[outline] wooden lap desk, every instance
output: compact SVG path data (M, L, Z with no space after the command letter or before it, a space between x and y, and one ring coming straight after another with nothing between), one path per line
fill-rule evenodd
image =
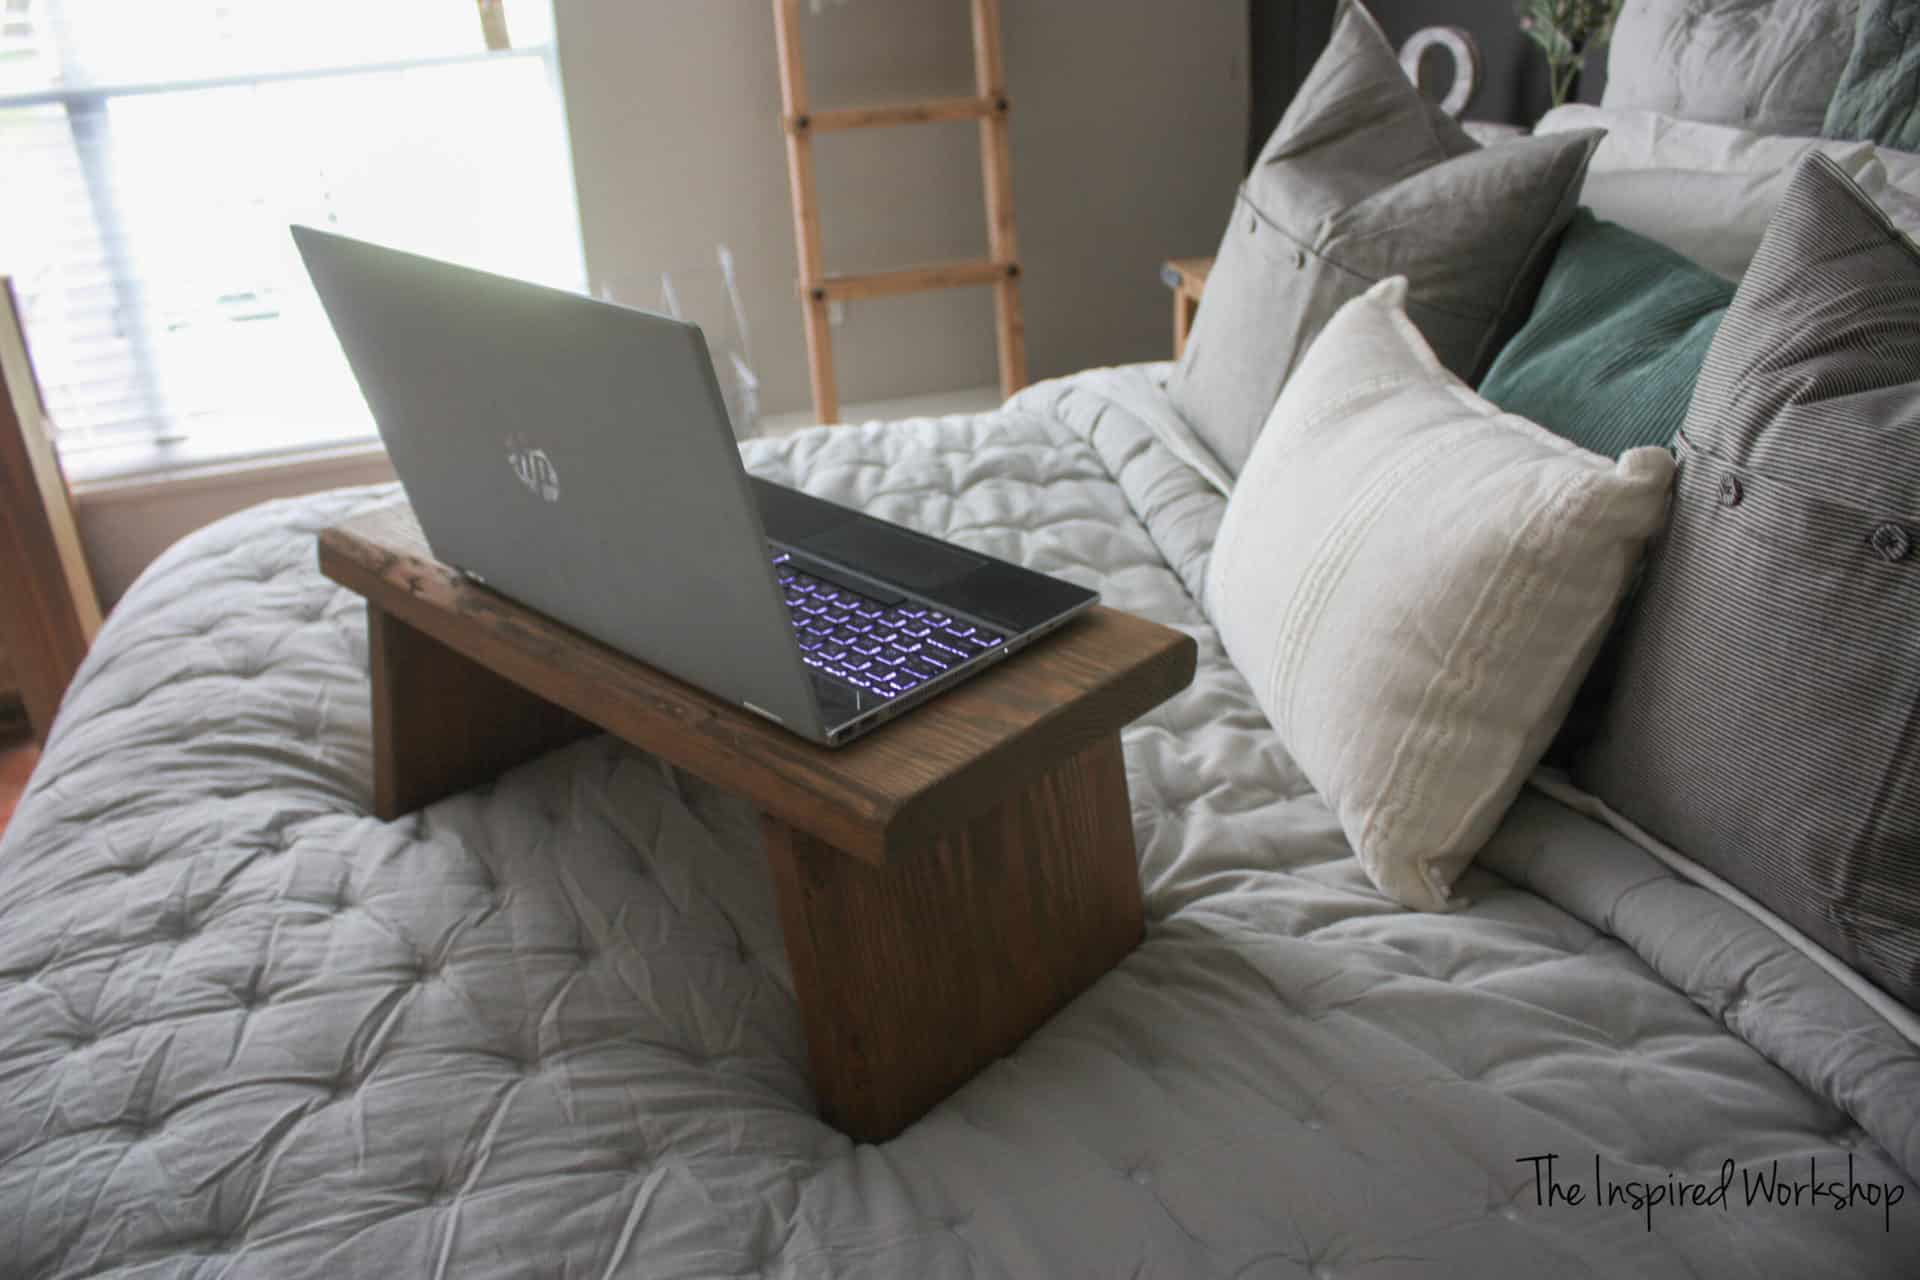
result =
M321 571L367 599L377 815L391 820L599 728L752 801L759 809L821 1115L855 1139L877 1141L894 1135L991 1061L1009 1051L1128 952L1143 934L1143 913L1119 729L1190 683L1197 647L1184 634L1104 607L846 748L825 750L477 585L435 560L405 503L365 514L319 535Z

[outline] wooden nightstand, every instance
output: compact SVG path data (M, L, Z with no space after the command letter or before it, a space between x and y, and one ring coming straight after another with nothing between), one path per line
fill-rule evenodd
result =
M1161 279L1173 292L1173 359L1181 357L1214 260L1211 256L1169 260L1161 265Z
M469 581L434 558L405 503L372 511L319 535L321 571L367 599L377 815L390 820L598 728L753 801L759 811L822 1116L856 1139L878 1141L897 1133L994 1059L1004 1055L1132 949L1143 933L1143 909L1119 729L1189 684L1197 645L1180 631L1100 607L1045 640L843 749L822 749Z

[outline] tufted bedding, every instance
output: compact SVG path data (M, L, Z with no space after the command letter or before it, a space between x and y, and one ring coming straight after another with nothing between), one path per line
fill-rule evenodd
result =
M811 1116L804 1049L752 816L727 796L606 739L586 740L393 825L368 817L370 757L362 611L314 569L314 532L390 495L360 490L267 505L190 536L155 564L121 603L82 670L0 854L0 1276L1542 1276L1914 1276L1920 1247L1920 1050L1803 953L1612 831L1533 789L1460 885L1472 906L1449 916L1406 913L1375 894L1223 653L1197 596L1223 500L1154 441L1164 369L1133 367L1038 385L992 415L821 431L748 447L756 472L1101 589L1107 601L1194 634L1202 655L1194 686L1132 727L1125 740L1150 930L1139 950L1029 1040L892 1143L856 1147ZM1720 1202L1674 1202L1727 1178Z

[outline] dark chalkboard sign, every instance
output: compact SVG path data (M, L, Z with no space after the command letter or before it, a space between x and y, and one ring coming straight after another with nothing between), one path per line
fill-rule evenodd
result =
M1547 66L1539 48L1521 32L1513 0L1369 0L1369 6L1397 48L1423 26L1452 25L1469 29L1480 46L1483 67L1480 88L1465 118L1531 126L1551 105ZM1258 152L1327 39L1335 6L1333 0L1250 0L1252 103L1248 148L1249 161ZM1576 93L1582 101L1597 102L1604 85L1604 49L1592 56ZM1428 60L1426 85L1436 100L1445 90L1444 58L1436 54Z

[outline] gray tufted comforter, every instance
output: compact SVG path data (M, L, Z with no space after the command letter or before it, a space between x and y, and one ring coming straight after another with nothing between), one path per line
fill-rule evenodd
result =
M1151 926L1140 949L1038 1033L893 1143L856 1147L811 1116L802 1040L751 815L711 788L605 739L588 740L393 825L370 818L368 708L361 609L314 570L314 532L387 496L359 490L264 506L190 536L156 563L119 606L81 672L0 855L0 1276L1670 1276L1913 1277L1920 1266L1920 1052L1801 953L1598 824L1529 791L1463 886L1473 906L1451 916L1407 914L1374 893L1223 654L1197 597L1222 500L1154 441L1162 370L1136 367L1035 386L993 415L808 433L747 451L758 472L1100 588L1108 601L1193 633L1202 655L1193 688L1130 728L1125 745Z

